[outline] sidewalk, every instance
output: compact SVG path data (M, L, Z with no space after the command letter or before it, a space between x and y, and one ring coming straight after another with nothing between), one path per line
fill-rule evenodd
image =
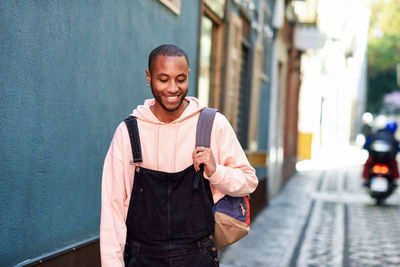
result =
M251 224L251 230L248 236L223 251L221 257L221 267L236 266L266 266L270 267L277 266L289 266L291 257L302 229L303 223L306 219L311 201L310 195L316 188L320 171L304 171L297 174L289 180L278 197L271 202L269 206L262 211Z

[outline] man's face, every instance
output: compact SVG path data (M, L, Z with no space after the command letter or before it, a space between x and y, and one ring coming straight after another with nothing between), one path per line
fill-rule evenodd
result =
M188 91L188 79L190 72L188 64L184 56L160 56L155 59L151 72L146 71L147 81L151 86L152 92L156 101L156 105L158 104L166 111L173 112L182 107L182 103Z

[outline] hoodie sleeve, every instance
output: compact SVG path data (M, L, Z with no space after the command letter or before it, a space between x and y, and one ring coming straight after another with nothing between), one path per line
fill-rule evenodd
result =
M211 140L211 148L216 159L217 163L217 167L216 171L212 176L207 178L214 187L225 194L232 196L244 196L254 192L258 184L258 179L255 174L255 169L250 165L233 129L225 117L221 114L217 113L214 123Z
M126 211L124 205L126 198L125 174L123 160L122 141L122 134L121 127L118 127L116 131L105 159L102 178L101 209L100 238L100 242L101 262L103 267L111 267L124 266L123 254L126 236L126 228L125 221Z

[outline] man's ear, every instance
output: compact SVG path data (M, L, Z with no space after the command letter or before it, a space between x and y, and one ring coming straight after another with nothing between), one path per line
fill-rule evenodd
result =
M146 69L146 73L147 83L150 87L151 83L151 74L148 69L147 71Z
M190 76L191 69L189 67L188 72L188 76Z

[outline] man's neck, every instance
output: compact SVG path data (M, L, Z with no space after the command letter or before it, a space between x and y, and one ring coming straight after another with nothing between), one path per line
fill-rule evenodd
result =
M166 111L163 107L156 102L154 105L150 106L150 109L160 122L169 123L174 121L180 117L189 104L188 100L184 100L178 109L174 111L170 112L171 111Z

